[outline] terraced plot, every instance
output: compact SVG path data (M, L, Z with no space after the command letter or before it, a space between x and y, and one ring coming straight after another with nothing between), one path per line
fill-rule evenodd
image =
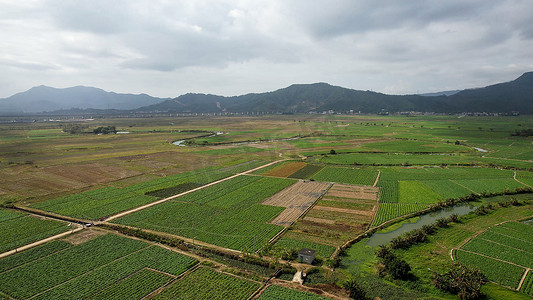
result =
M337 247L354 237L368 228L373 219L377 209L378 199L378 188L370 186L365 186L342 184L335 183L315 206L311 208L304 218L296 223L291 230L288 231L282 240L286 238L295 241L318 244L331 247ZM321 247L315 246L313 249L318 249ZM329 252L324 251L326 255Z
M533 242L531 238L533 235L533 226L524 223L514 222L508 222L497 226L493 227L471 240L455 252L456 258L461 262L472 265L478 268L487 275L489 279L503 285L517 289L520 281L528 268L533 268Z
M287 227L293 224L297 220L323 195L332 184L320 182L314 182L298 181L298 182L269 198L261 202L261 204L266 205L282 207L287 208L269 223L271 224L279 225Z

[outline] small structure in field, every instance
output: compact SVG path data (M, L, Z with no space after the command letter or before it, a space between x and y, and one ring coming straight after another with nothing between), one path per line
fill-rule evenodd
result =
M302 248L298 253L298 260L301 262L309 264L312 264L315 259L315 252L317 251L310 249L306 248Z

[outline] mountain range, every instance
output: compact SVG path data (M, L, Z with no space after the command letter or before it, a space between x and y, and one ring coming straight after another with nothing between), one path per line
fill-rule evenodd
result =
M368 113L411 111L447 113L472 112L508 113L514 111L524 114L533 114L533 72L527 72L515 80L481 88L416 95L390 95L369 91L354 90L322 83L306 84L296 84L271 92L249 94L229 97L205 94L191 93L174 98L158 98L143 94L138 95L114 93L95 88L79 86L65 89L59 89L43 86L35 87L27 91L0 100L0 114L51 112L61 110L61 114L79 114L85 112L121 111L125 113L142 112L205 113L228 112L282 112L303 113L328 111L343 112L350 111Z

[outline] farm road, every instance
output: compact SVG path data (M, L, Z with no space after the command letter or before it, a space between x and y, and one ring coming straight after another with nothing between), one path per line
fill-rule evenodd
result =
M40 245L59 238L66 236L84 229L85 228L81 225L75 223L71 223L72 226L77 226L77 228L72 230L67 231L35 242L17 248L3 253L0 253L0 259L16 253L20 251L26 250Z
M153 202L147 204L142 206L137 207L127 211L125 211L109 217L105 221L107 222L124 216L132 213L140 211L145 209L168 201L199 190L209 187L228 180L235 178L239 176L247 174L268 166L269 166L285 160L278 160L255 168L218 180L188 191L175 195ZM102 223L100 222L96 222L95 225Z

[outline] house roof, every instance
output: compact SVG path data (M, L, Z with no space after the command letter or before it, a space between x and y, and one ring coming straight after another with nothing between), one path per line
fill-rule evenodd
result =
M297 253L300 255L310 255L308 256L314 255L316 251L312 249L307 248L303 248Z

